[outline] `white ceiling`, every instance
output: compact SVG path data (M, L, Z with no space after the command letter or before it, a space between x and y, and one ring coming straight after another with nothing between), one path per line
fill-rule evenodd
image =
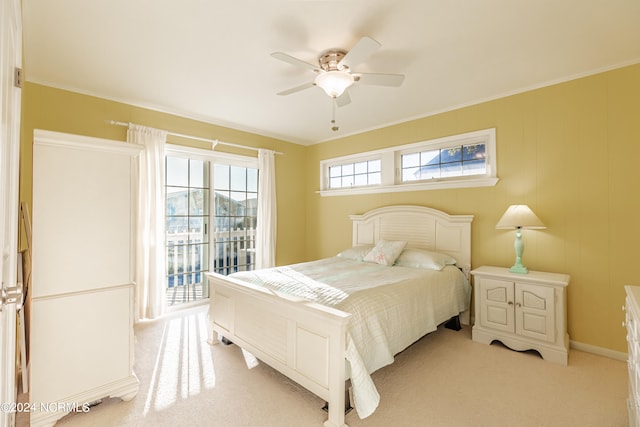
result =
M25 78L30 81L145 107L306 145L349 135L621 66L640 62L640 0L176 0L23 0ZM382 43L382 47L353 71L406 74L405 82L398 88L358 85L349 89L352 103L336 110L339 132L331 132L332 101L318 86L284 97L275 93L314 80L314 72L271 58L270 53L280 51L314 64L320 52L330 48L350 49L364 34Z

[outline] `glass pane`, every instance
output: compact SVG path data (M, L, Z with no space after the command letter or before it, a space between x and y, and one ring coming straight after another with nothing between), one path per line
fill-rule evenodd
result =
M342 181L340 177L336 177L338 178L331 178L330 181L330 188L340 188L341 186Z
M479 160L468 161L463 163L463 175L467 175L486 174L486 165L485 160L481 159Z
M454 162L456 163L451 163L443 164L441 168L441 176L443 177L460 176L462 175L462 162Z
M340 177L342 173L342 167L340 166L333 166L329 168L329 176L332 177Z
M359 162L354 164L354 173L357 174L362 174L367 173L367 162Z
M165 214L168 216L181 215L187 215L187 201L188 191L184 188L166 187L166 210Z
M420 154L421 158L420 161L420 165L435 165L439 164L441 160L440 157L440 150L433 150L431 151L421 152Z
M228 216L216 216L215 219L214 231L215 235L214 236L214 240L218 240L218 237L220 233L224 232L228 232L230 226L229 221L230 221Z
M243 167L232 166L230 167L231 187L230 185L231 190L246 191L247 187L247 175L246 171L247 169Z
M420 171L420 179L429 179L440 178L440 168L439 164L434 166L423 166Z
M381 161L379 160L371 160L373 161L368 161L368 168L369 172L380 172L381 170Z
M229 165L214 164L214 188L218 190L230 190L229 181L229 177L230 173L229 169Z
M231 198L229 208L230 206L230 215L236 215L241 216L245 215L246 193L242 192L231 192L230 194Z
M228 246L226 242L221 243L217 243L214 245L215 249L214 260L214 267L217 269L225 268L229 265L228 258L228 252L227 248ZM228 274L227 272L222 274Z
M469 145L464 147L464 153L463 160L467 161L468 160L486 159L485 144L476 144L474 145Z
M256 192L258 191L258 169L248 168L247 171L247 191Z
M209 195L209 190L203 189L191 189L189 192L190 196L189 211L189 215L208 215Z
M167 245L174 245L186 240L186 236L188 225L188 221L187 217L166 217L166 239Z
M258 193L247 193L246 208L246 215L249 216L257 216L258 199L257 194Z
M195 217L189 219L189 243L200 243L207 242L207 234L205 228L208 232L208 217Z
M420 174L420 168L418 167L413 167L409 168L403 169L402 174L402 180L405 181L412 181L421 179Z
M353 175L354 173L354 164L346 164L342 166L342 174L343 176L348 175Z
M175 247L174 262L175 269L175 273L182 273L186 270L184 270L185 264L185 247L184 245L180 245Z
M343 176L342 181L342 187L352 187L354 183L354 179L353 175L349 176Z
M166 249L166 259L167 273L170 274L174 274L175 270L175 263L174 259L175 253L175 247L173 246L168 246Z
M369 174L369 184L372 185L376 185L381 184L381 173L377 172L375 173L373 173Z
M189 170L190 176L190 181L189 185L192 187L205 188L209 188L208 169L208 164L201 160L195 160L191 159L190 162L190 166Z
M413 154L408 154L402 155L401 166L403 168L408 168L418 166L420 161L420 154L418 153L411 153Z
M365 174L361 174L359 175L355 175L355 181L354 181L356 186L361 186L366 185L368 184L367 175Z
M185 158L171 157L166 156L166 185L171 186L181 186L185 187L189 185L188 181L189 177L188 172L189 168L188 166L189 160Z
M224 192L216 191L215 194L214 204L215 210L215 215L223 216L229 214L229 196L228 192Z
M253 216L254 217L248 217L246 218L247 222L247 227L252 230L255 230L257 226L257 217ZM254 235L255 237L255 234Z
M441 162L444 163L460 161L462 160L462 152L461 147L455 147L453 148L447 148L441 150Z

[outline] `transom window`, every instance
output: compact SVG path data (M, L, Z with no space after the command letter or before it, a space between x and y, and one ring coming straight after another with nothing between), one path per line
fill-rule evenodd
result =
M325 160L320 163L320 194L324 196L343 195L450 188L462 188L492 186L497 183L496 168L496 144L495 129L484 130L366 152Z
M329 167L329 172L330 180L329 184L330 188L350 188L356 186L376 185L381 183L381 160L372 160L343 164Z

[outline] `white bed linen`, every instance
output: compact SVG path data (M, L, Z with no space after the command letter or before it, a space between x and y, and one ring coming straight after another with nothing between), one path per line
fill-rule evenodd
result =
M376 370L393 362L395 354L403 350L424 335L437 329L437 325L469 308L471 291L468 280L456 266L447 266L441 271L396 266L392 267L335 257L310 262L253 271L234 273L231 277L264 287L287 299L297 298L333 307L352 314L346 338L347 347L345 352L352 384L354 405L360 418L370 416L379 404L379 395L369 375Z

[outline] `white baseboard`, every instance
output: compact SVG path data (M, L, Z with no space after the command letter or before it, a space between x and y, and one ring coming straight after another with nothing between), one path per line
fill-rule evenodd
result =
M571 340L570 343L570 348L577 350L586 352L610 358L615 360L626 361L628 356L626 352L620 352L601 347L591 345Z

